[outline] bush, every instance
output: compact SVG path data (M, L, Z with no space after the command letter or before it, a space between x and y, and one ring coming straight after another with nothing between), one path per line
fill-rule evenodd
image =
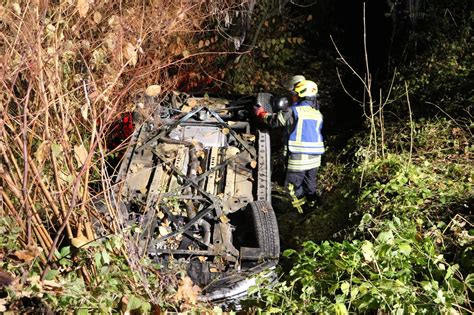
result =
M474 241L474 231L470 222L469 204L473 201L472 180L473 168L466 150L468 143L456 147L449 144L467 136L467 132L453 126L452 122L435 120L417 124L416 148L411 155L406 149L407 139L398 133L390 133L387 142L397 144L387 148L386 157L360 160L351 172L354 182L360 181L361 185L351 193L357 195L358 207L351 215L360 218L360 223L341 241L303 242L301 252L290 248L283 255L292 261L292 266L277 285L269 289L256 290L261 303L260 308L276 312L299 312L344 314L379 311L404 314L463 313L471 308L469 297L472 293L474 280L472 252ZM359 152L365 152L368 148L362 147ZM339 178L337 173L330 178ZM362 157L373 156L363 153ZM401 130L392 125L393 130Z

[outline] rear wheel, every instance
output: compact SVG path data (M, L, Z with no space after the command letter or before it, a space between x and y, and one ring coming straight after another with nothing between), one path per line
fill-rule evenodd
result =
M263 257L277 259L279 256L280 246L278 226L275 214L270 203L266 201L256 201L251 203L250 204L251 215L254 223L257 242L258 246L263 253Z

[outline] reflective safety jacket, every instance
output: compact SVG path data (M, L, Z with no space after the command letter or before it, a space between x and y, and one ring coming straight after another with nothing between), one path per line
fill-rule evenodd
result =
M315 109L312 101L305 100L288 108L287 110L272 114L267 115L264 120L272 127L287 126L288 141L287 145L288 155L288 170L297 171L303 171L319 167L321 162L321 156L324 152L324 147L323 138L321 132L323 117L319 110Z
M313 107L302 102L291 107L296 123L292 131L289 136L288 143L288 150L292 153L315 154L324 154L324 148L323 139L321 133L322 123L323 121L321 113Z

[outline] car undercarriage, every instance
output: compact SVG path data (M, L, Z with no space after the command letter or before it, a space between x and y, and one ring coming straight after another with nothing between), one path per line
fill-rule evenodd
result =
M164 266L180 260L186 264L189 277L202 288L200 300L214 302L236 300L246 296L247 289L255 283L255 277L263 271L271 270L277 265L280 248L277 222L271 203L271 180L270 139L267 131L253 127L251 109L255 102L269 98L264 95L233 100L203 96L193 96L181 93L173 93L166 101L155 106L152 113L134 132L130 146L123 158L117 178L123 215L127 221L140 227L139 236L141 251Z

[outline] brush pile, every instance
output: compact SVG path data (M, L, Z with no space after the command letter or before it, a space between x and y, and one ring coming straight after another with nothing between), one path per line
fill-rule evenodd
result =
M100 221L93 199L109 200L110 184L108 158L124 149L127 141L111 150L110 137L118 119L134 110L134 98L137 91L150 93L157 97L182 85L199 66L222 79L222 73L216 73L212 63L217 55L226 55L232 49L231 42L217 35L241 12L250 10L253 5L250 1L192 1L180 2L168 0L119 2L90 0L62 1L33 0L29 1L6 1L0 8L1 45L0 76L1 87L0 100L0 167L1 201L0 216L11 218L10 225L19 227L18 242L29 258L33 257L44 277L58 259L57 250L66 244L79 248L97 238L92 222ZM121 225L116 220L114 207L108 207L112 220L104 223L107 233L117 233ZM82 275L88 283L94 267L81 268Z

